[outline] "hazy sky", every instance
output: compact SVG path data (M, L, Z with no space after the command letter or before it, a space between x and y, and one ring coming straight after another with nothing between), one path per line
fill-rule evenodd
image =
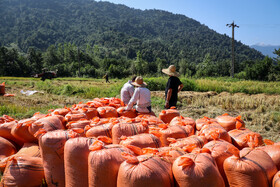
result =
M106 0L116 4L123 4L127 6L142 10L149 9L156 9L165 10L174 13L185 15L196 20L221 34L225 34L231 37L232 33L230 28L225 25L234 22L240 27L235 29L235 39L247 45L259 44L268 45L280 45L280 0Z

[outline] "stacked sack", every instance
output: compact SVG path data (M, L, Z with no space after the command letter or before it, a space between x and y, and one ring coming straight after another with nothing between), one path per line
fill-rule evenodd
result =
M96 98L91 101L53 110L49 110L48 114L35 113L31 118L18 121L6 115L0 117L0 168L3 173L0 186L39 186L43 183L52 186L72 187L77 186L116 186L120 187L155 186L213 186L217 187L230 186L271 186L276 187L280 186L280 143L275 143L269 140L263 140L261 135L246 128L241 116L233 117L226 114L212 118L205 117L195 120L191 118L181 116L178 110L173 108L162 111L157 118L154 114L139 114L134 110L126 111L121 100L117 98Z

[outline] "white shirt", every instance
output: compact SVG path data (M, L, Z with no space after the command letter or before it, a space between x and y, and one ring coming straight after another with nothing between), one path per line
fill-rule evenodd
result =
M133 95L127 106L126 110L131 110L134 104L136 103L136 110L141 113L147 113L151 112L146 108L150 106L151 106L151 95L150 90L144 87L137 87L135 90Z
M132 83L132 81L128 81L128 82L124 84L121 90L121 100L125 103L123 104L128 104L130 100L133 95L134 91L134 86L130 83Z

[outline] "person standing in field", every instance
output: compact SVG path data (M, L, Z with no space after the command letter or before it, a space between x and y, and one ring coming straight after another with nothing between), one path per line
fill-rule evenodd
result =
M134 104L136 103L136 104L135 108L137 112L142 113L150 113L152 112L151 107L151 94L149 89L145 87L148 85L144 82L143 83L143 79L141 76L137 76L135 80L135 82L130 83L136 87L136 88L133 95L128 104L126 108L126 110L130 110L132 109Z
M107 84L109 82L110 84L109 79L108 73L106 73L103 78L105 78Z
M169 77L166 87L165 92L165 108L169 109L169 108L173 106L176 107L178 98L178 92L182 91L183 85L179 78L179 74L180 73L176 72L176 68L174 65L170 65L167 69L162 69L162 72L170 76Z
M123 102L123 103L127 105L132 97L134 92L134 85L133 87L132 83L135 82L136 76L132 76L132 79L125 83L122 88L121 91L121 99Z

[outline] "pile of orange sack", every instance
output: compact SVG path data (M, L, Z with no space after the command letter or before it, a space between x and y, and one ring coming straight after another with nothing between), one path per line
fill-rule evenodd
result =
M239 115L234 117L226 114L212 118L205 117L198 119L193 119L186 116L181 116L178 110L174 109L163 110L158 116L146 114L139 114L134 110L126 111L120 99L116 98L96 98L91 101L76 104L69 108L50 110L48 114L35 113L33 117L18 121L6 115L0 117L0 168L3 173L0 186L39 186L43 183L49 186L85 187L90 186L100 187L104 186L121 187L141 187L145 186L162 187L182 186L187 187L218 187L229 186L260 187L280 187L280 143L275 143L269 140L264 140L261 135L246 128L244 122Z

